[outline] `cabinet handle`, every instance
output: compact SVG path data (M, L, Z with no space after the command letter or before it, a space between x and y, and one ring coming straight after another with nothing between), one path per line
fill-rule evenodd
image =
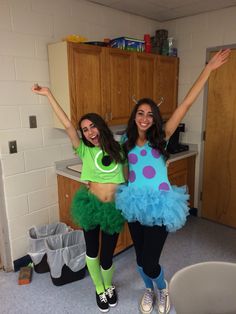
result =
M65 198L67 198L68 200L69 196L68 194L67 194L65 194Z
M159 99L159 102L157 104L158 108L164 101L164 97L162 95Z
M107 123L109 119L108 118L108 113L106 111L105 116L105 120Z
M136 105L138 101L137 100L135 96L136 95L132 95L132 100Z
M110 122L112 120L113 116L112 112L110 112Z

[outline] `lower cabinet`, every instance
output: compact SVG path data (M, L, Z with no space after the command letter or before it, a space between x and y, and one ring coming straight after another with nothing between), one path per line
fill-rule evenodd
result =
M168 167L168 174L169 180L172 185L180 186L187 185L189 194L190 194L190 202L189 200L190 207L194 207L194 192L195 170L195 155L193 156L187 157L170 163Z
M193 207L194 199L194 186L195 164L195 156L191 156L170 163L168 167L168 173L171 184L179 186L183 185L187 185L189 190L190 196L190 207ZM74 225L71 219L70 212L70 208L72 199L75 192L80 187L82 183L71 179L61 175L57 175L58 185L59 210L60 216L60 220L70 226L74 229L78 229L78 226ZM120 233L115 251L115 254L119 253L127 248L132 245L132 240L129 231L127 223L126 223L122 232Z
M83 184L77 181L61 175L57 175L58 186L58 190L59 208L60 221L65 223L70 226L74 229L79 229L78 226L74 225L71 218L70 212L71 202L76 190ZM119 236L116 248L114 254L117 254L132 245L132 240L129 231L127 223L126 223L123 230L119 235Z

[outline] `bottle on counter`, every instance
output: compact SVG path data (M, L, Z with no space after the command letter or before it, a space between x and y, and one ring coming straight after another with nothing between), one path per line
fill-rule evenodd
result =
M177 57L177 48L174 47L174 38L172 37L168 37L168 54L169 56L173 56Z
M147 53L151 53L151 39L150 34L145 34L144 36L145 46L145 50L143 50Z

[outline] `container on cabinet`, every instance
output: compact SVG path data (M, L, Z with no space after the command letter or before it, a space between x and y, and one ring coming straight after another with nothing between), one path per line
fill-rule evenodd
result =
M145 41L132 38L122 37L118 38L116 38L110 41L110 47L115 48L119 48L125 50L132 51L143 52L145 48Z

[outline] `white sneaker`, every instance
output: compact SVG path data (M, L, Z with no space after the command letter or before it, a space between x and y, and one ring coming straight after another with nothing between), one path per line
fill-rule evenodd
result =
M146 314L147 314L151 313L153 309L154 297L154 293L152 289L148 288L145 291L140 303L140 309L141 313Z
M168 314L170 311L170 301L168 288L168 284L166 280L165 279L166 287L167 288L159 290L158 295L158 303L157 301L158 313L161 314Z

